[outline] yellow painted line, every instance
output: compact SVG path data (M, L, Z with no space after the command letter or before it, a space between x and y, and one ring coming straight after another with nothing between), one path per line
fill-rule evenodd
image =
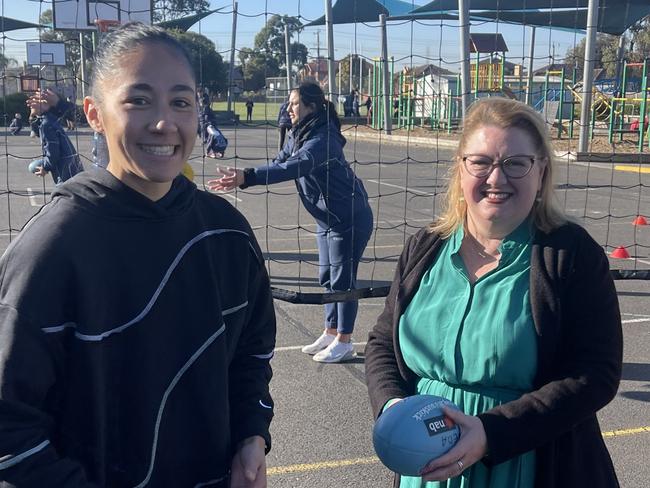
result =
M633 166L629 165L616 165L614 168L615 170L639 173L646 173L650 174L650 167Z
M643 433L650 433L650 426L645 426L643 427L617 430L613 431L603 432L603 437L614 437L621 436L638 434Z
M324 469L351 466L371 464L375 464L379 462L378 458L375 456L370 457L351 459L346 459L335 461L329 461L307 464L301 464L278 467L272 467L267 470L267 475L269 476L302 472L313 471Z
M314 471L352 466L375 464L379 462L376 456L361 458L345 459L334 461L328 461L306 464L299 464L267 468L267 476L276 476L280 475ZM650 426L644 426L642 427L616 430L612 431L607 431L602 433L603 437L616 437L646 433L650 433Z

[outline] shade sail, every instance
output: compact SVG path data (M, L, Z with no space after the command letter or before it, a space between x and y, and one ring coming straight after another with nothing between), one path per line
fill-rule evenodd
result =
M471 10L490 10L509 11L520 10L549 9L553 10L564 9L587 8L590 0L520 0L516 1L498 0L470 0L469 4ZM458 0L435 0L416 8L410 12L414 14L419 13L441 11L458 11ZM608 5L622 7L627 4L634 5L644 5L648 3L648 0L603 0L599 3L603 6Z
M332 7L333 24L343 24L361 22L377 22L380 14L393 15L403 15L409 13L414 7L414 3L401 0L338 0ZM305 25L306 27L324 25L325 23L325 15Z
M45 26L24 21L10 18L8 17L0 16L0 32L6 32L16 30L31 28L40 28Z
M484 53L505 52L509 51L501 33L471 33L469 38L470 42L470 53Z
M470 15L474 19L481 19L533 26L549 27L573 30L585 30L587 25L587 9L578 9L571 11L532 11L520 12L494 11L474 12ZM628 8L621 6L605 6L599 9L597 32L620 35L639 20L650 14L650 4L643 6L639 5Z
M470 19L476 21L490 20L508 23L576 31L586 31L588 0L521 0L517 1L495 0L470 0ZM388 14L388 20L458 20L458 0L436 0L415 8L413 2L401 0L338 0L332 8L333 23L338 24L361 22L377 22L380 13ZM601 0L599 8L598 32L616 35L620 35L639 20L650 14L650 0ZM308 26L323 25L325 21L324 16L306 25Z
M195 24L204 18L212 14L221 10L226 7L221 7L221 8L198 13L193 15L167 21L160 22L155 25L167 29L175 29L183 31L187 31Z

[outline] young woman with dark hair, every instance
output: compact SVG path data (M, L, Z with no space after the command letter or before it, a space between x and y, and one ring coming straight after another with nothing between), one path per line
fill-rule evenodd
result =
M262 166L243 169L220 169L221 178L208 182L211 189L226 191L256 185L273 184L294 179L303 205L316 221L319 256L319 282L329 293L355 289L358 264L372 232L373 218L365 188L346 160L343 151L346 140L342 135L340 122L334 105L325 99L322 89L317 84L308 82L291 91L288 112L293 125L286 143L275 159ZM325 304L324 331L313 344L304 347L303 352L313 355L315 361L332 363L352 359L356 356L351 340L359 302L352 301Z

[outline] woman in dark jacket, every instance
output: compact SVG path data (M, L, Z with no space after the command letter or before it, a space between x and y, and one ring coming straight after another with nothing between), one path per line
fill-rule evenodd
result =
M406 396L421 394L440 395L456 403L463 412L445 411L461 429L460 441L446 454L424 466L421 477L396 477L396 487L501 487L516 488L585 486L606 488L618 486L614 469L602 437L595 413L613 399L620 380L622 356L622 332L617 298L604 252L582 228L568 222L554 202L552 184L552 149L542 120L530 107L515 101L493 98L475 103L467 117L449 184L446 210L436 222L411 237L400 258L386 305L369 337L366 353L366 374L372 407L376 417Z
M344 291L356 288L357 267L372 231L373 218L366 191L361 180L355 175L345 158L343 151L345 140L340 131L340 123L333 104L327 101L320 87L307 81L291 92L288 109L293 125L286 144L274 160L263 166L255 168L219 170L223 176L208 183L212 190L229 190L251 186L294 180L303 205L317 222L317 238L319 253L319 280L328 292ZM314 360L320 362L339 362L355 357L351 339L358 306L357 300L325 304L325 329L314 343L303 348L304 353L314 355Z

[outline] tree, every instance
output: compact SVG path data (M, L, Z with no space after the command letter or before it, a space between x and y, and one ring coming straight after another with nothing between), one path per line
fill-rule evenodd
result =
M176 38L186 49L190 57L197 81L201 85L215 92L222 91L227 87L227 76L223 60L220 54L216 51L214 43L205 36L190 31L186 32L175 30L169 30L170 34Z
M285 25L288 27L290 39L296 33L300 32L303 27L298 18L287 16L272 15L266 24L255 37L254 41L254 45L256 49L263 51L268 55L274 58L278 67L286 69L285 29ZM307 61L308 51L307 47L301 43L294 42L290 44L290 52L292 65L299 68L303 66Z
M244 90L254 91L258 90L266 85L266 78L269 77L279 76L281 73L277 59L269 53L249 48L242 48L239 53L239 58L242 68L242 72L244 79Z
M631 26L624 42L624 59L630 62L641 62L645 59L650 57L650 16L646 16ZM597 68L604 68L608 78L613 78L617 76L616 70L619 59L618 50L619 36L603 34L597 34L595 59ZM581 79L584 65L586 38L583 38L578 44L567 50L565 57L565 64L571 69L575 66ZM631 38L628 44L628 38Z
M210 8L210 4L208 0L155 0L154 4L153 19L154 22L158 22L167 20L171 20L206 11Z
M0 52L0 69L4 70L5 68L16 65L18 64L16 60L12 58L9 58L4 55L4 53Z
M599 33L596 39L595 56L595 69L601 68L610 69L609 59L604 64L603 53L608 53L608 59L613 45L615 52L618 42L618 37ZM586 38L584 38L573 47L568 49L565 55L565 65L569 68L569 72L576 67L578 79L582 78L585 58ZM611 69L615 72L615 63ZM617 58L614 54L614 60Z
M340 87L340 93L346 93L349 89L350 60L352 63L352 83L353 89L361 90L361 86L359 77L360 59L362 63L364 76L367 76L368 70L372 68L372 64L363 59L359 56L355 55L349 55L342 59L339 64L339 70L341 74L341 79L342 87Z
M647 16L630 27L631 37L630 52L629 54L634 62L639 62L650 57L650 16Z

